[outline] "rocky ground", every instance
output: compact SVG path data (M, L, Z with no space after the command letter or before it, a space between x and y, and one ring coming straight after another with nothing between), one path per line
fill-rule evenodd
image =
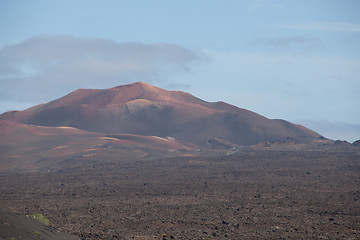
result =
M0 203L0 239L9 239L14 240L18 239L47 240L76 240L80 239L73 235L58 231L55 227L49 226L46 221L40 221L47 218L41 218L33 216L24 216L20 214L17 214L10 209L6 207ZM37 216L44 216L37 214Z
M141 161L124 161L62 170L17 174L0 174L0 200L18 213L24 215L40 213L50 219L50 224L60 230L72 233L83 239L360 239L360 151L306 151L258 150L244 149L228 156L218 157L190 157Z

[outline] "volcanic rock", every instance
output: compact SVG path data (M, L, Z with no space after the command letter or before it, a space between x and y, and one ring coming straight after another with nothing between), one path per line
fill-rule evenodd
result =
M207 102L181 91L169 91L141 82L137 82L132 84L124 85L108 89L79 89L65 96L45 104L41 104L23 111L11 111L0 115L0 119L20 123L43 126L62 127L72 127L88 131L110 134L132 134L148 136L170 137L205 147L212 147L215 138L217 142L226 142L225 146L238 145L252 145L267 141L285 141L288 137L301 141L308 141L319 137L320 135L300 125L296 125L284 120L269 119L256 113L221 102Z

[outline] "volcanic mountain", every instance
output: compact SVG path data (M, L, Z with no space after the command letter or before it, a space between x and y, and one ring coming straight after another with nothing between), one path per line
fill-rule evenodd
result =
M65 96L45 104L41 104L23 111L11 111L0 115L0 120L4 120L24 124L53 127L71 127L83 130L105 134L129 134L147 136L157 136L163 138L169 137L208 148L227 148L242 145L252 145L267 141L285 141L289 138L304 142L320 137L320 135L302 126L293 124L287 121L270 119L250 111L233 106L223 102L207 102L181 91L169 91L141 82L137 82L132 84L124 85L108 89L79 89Z
M29 171L41 169L72 167L79 165L109 162L139 159L145 159L163 157L187 156L197 154L198 146L180 141L172 138L163 138L155 136L146 136L130 134L107 134L90 132L70 127L48 127L23 124L0 120L0 172L5 171Z

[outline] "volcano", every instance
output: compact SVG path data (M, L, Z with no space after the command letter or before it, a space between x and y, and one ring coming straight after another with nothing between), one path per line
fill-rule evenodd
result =
M12 122L39 126L56 127L70 127L103 134L128 134L178 139L185 142L208 148L227 148L235 146L245 146L254 145L266 141L285 141L289 139L304 142L320 137L320 135L300 125L296 125L284 120L270 119L253 112L222 102L208 102L200 99L188 93L179 91L168 91L143 82L137 82L131 84L119 86L108 89L79 89L51 102L38 105L22 111L11 111L0 115L0 119Z

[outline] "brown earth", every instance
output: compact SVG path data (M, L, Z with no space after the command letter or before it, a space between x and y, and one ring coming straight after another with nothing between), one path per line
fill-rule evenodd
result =
M130 134L105 134L90 132L70 127L49 127L21 124L0 120L0 172L10 171L14 172L29 171L35 171L39 169L48 169L70 167L87 164L102 163L102 162L135 159L149 159L159 157L171 157L187 155L199 155L204 153L198 151L199 147L173 138L162 138L155 136L145 136ZM215 153L215 151L210 151L207 153Z
M59 170L17 174L0 174L0 200L21 215L41 213L50 219L50 223L57 228L74 234L83 239L360 239L360 149L355 146L340 146L309 150L289 150L271 147L258 149L242 148L230 155L219 157L191 157L122 161L77 167Z
M18 239L49 240L78 240L79 238L57 230L56 228L44 224L37 220L33 219L29 216L22 216L15 213L0 203L0 239Z
M20 224L20 230L32 231L33 223L23 221L22 216L39 213L49 218L54 229L72 233L82 239L359 239L360 198L360 145L326 139L308 129L283 120L271 120L250 111L221 102L209 103L183 92L168 91L140 82L108 89L79 89L59 99L21 111L12 111L0 115L0 200L17 212L13 226ZM8 227L7 220L0 226L1 234L6 238L17 231ZM2 219L13 214L7 211L0 211Z
M320 135L302 126L293 124L283 120L272 120L250 111L233 106L223 102L206 102L187 93L178 91L168 91L142 82L139 82L107 89L79 89L59 99L21 111L11 111L0 115L0 120L5 120L20 123L33 125L59 127L68 126L94 132L109 134L132 134L148 136L170 137L211 149L213 146L210 140L216 138L234 145L253 145L265 141L283 140L289 137L303 141L312 140L319 137Z

